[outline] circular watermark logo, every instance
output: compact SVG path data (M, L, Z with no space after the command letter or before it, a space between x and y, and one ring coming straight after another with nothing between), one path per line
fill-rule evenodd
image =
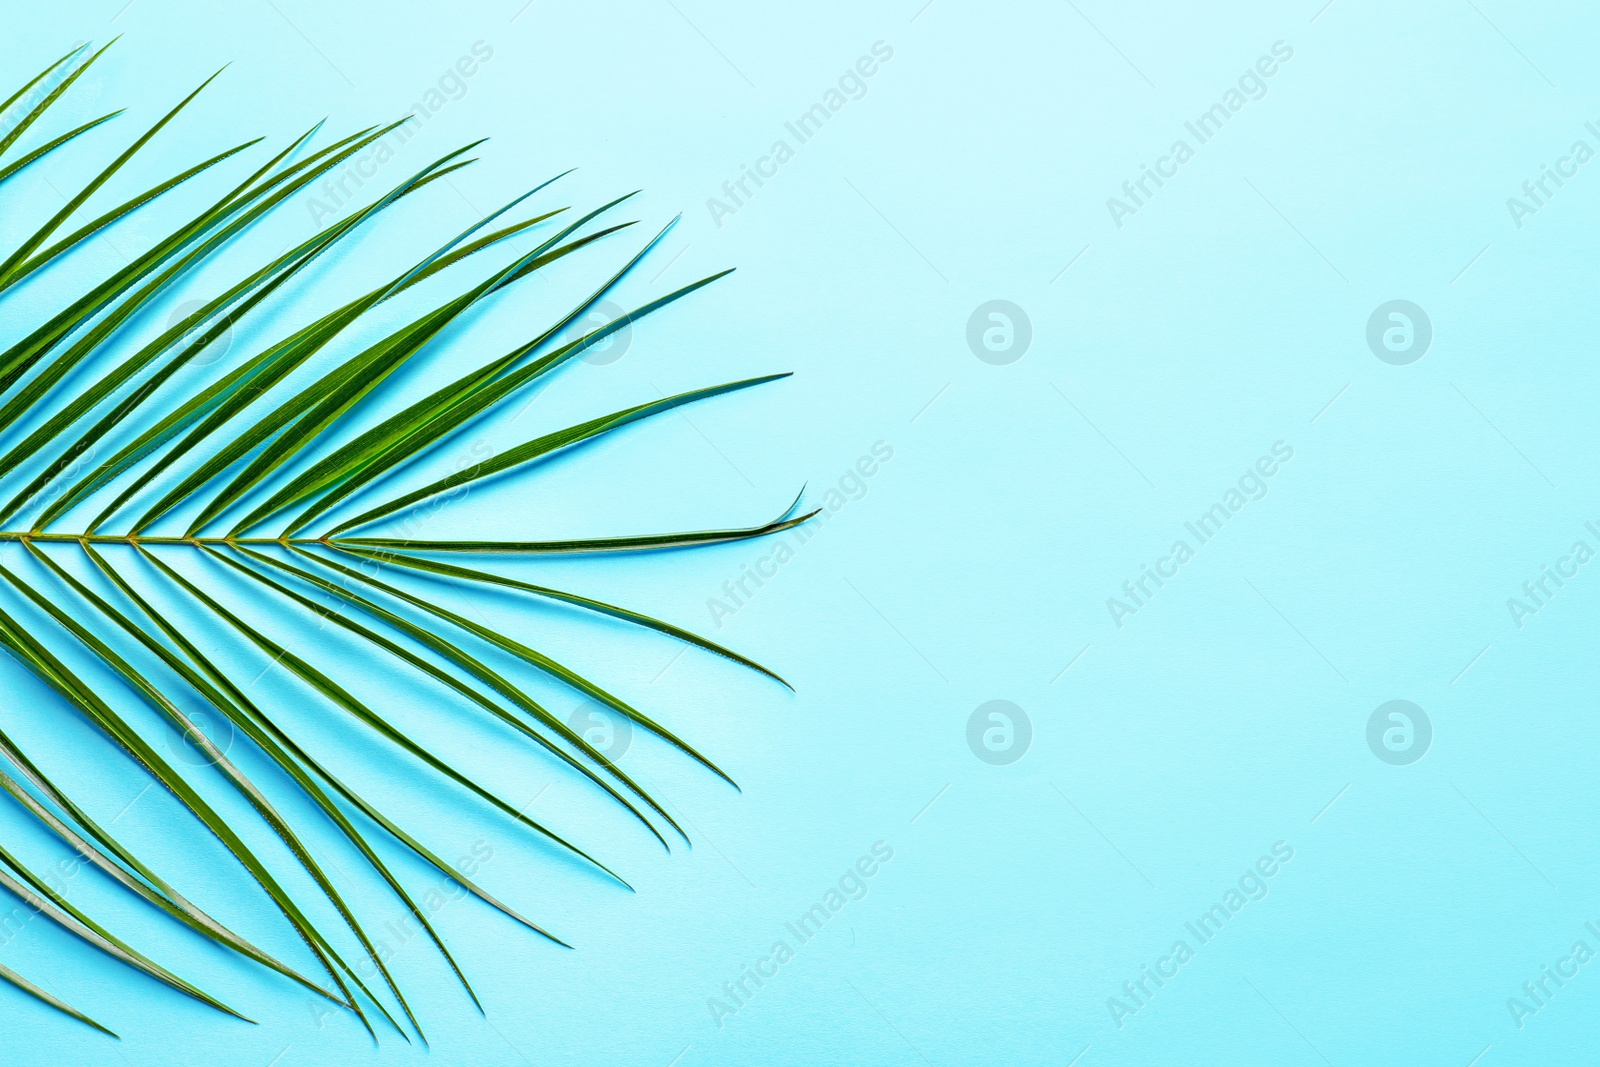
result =
M1030 347L1032 336L1031 321L1022 308L1012 302L1004 300L992 300L979 305L969 317L966 332L967 345L978 359L993 365L1007 365L1020 360Z
M232 344L231 320L225 314L204 319L183 333L169 350L175 354L180 353L189 345L195 343L220 325L221 329L204 348L187 362L192 366L209 366L218 362L228 354ZM183 321L206 306L207 301L189 300L175 307L167 323L168 329L179 326Z
M588 744L614 763L620 760L630 747L633 735L633 724L627 717L597 702L588 701L575 708L567 720L568 727Z
M224 756L230 751L236 736L234 723L214 708L208 708L189 713L185 724L169 737L169 747L177 758L192 765L208 765L216 763L216 757L207 749L206 742L213 746L219 755Z
M1402 766L1414 763L1423 757L1431 746L1433 731L1431 721L1422 708L1412 702L1404 700L1391 700L1377 707L1366 722L1366 738L1368 746L1377 758L1388 764Z
M968 719L966 730L967 743L974 755L985 763L998 766L1010 765L1021 759L1030 747L1033 733L1030 719L1020 706L1006 700L992 700L979 705Z
M619 361L626 353L631 343L631 321L622 307L610 300L602 300L594 304L578 321L584 334L602 329L620 320L624 323L617 329L584 350L581 360L593 365L608 365Z
M1392 365L1408 365L1421 359L1429 349L1433 335L1431 321L1423 309L1411 301L1397 299L1380 304L1372 313L1367 323L1366 336L1368 346L1378 358Z

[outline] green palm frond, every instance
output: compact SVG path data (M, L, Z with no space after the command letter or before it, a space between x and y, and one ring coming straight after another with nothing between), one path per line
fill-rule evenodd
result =
M609 707L729 782L733 780L690 743L609 689L523 641L465 617L404 586L407 577L512 591L667 635L783 682L767 668L698 634L625 607L439 558L646 551L761 538L807 521L797 501L774 520L749 527L547 541L429 540L371 534L369 527L672 410L786 377L770 374L681 393L545 432L444 477L406 487L441 446L620 330L723 276L718 273L646 302L615 321L560 341L658 245L670 223L566 313L527 341L398 410L386 411L377 390L496 294L635 224L606 219L628 195L575 216L565 206L499 221L558 180L545 181L368 290L254 352L200 357L327 252L355 239L395 205L472 162L473 143L437 158L363 207L216 292L149 342L130 343L135 317L187 284L210 282L218 253L285 202L398 127L404 121L365 129L314 149L319 123L103 278L94 280L0 355L0 646L170 792L227 850L303 941L321 974L303 975L201 910L102 826L0 728L0 788L14 805L121 887L170 919L351 1011L376 1039L373 1011L404 1035L423 1030L368 932L278 804L196 726L185 706L197 700L220 715L342 836L419 923L476 1006L477 997L428 915L380 856L385 839L540 936L567 943L489 893L346 783L283 724L281 710L264 705L159 602L178 603L235 647L259 651L319 697L318 707L353 723L544 841L626 885L617 872L427 748L378 710L373 694L354 691L251 624L193 573L241 579L275 610L290 610L311 632L333 625L389 661L396 679L419 676L450 690L603 792L670 852L669 834L689 838L656 797L484 657L509 654L546 681ZM77 224L86 207L211 83L215 74L136 136L0 259L0 299L92 238L261 143L251 139L181 169ZM71 660L89 663L202 748L205 764L188 774L214 774L247 802L318 890L345 933L320 928L230 817L218 811ZM0 104L0 197L13 176L122 115L115 111L62 132L30 133L107 49L62 55ZM0 841L0 889L125 965L223 1012L245 1016L167 969L86 914ZM372 319L374 310L436 275L465 272L500 251L503 262L354 354L325 366L314 358ZM95 1028L112 1032L3 964L0 979ZM355 964L382 978L385 995L363 983ZM353 961L333 944L347 937L361 948ZM530 249L505 251L538 232Z

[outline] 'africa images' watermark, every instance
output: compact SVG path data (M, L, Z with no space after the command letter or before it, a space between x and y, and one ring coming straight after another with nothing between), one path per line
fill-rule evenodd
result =
M1122 197L1112 196L1105 202L1111 221L1119 230L1124 226L1124 217L1136 214L1165 184L1178 176L1181 167L1195 157L1197 147L1206 144L1220 132L1225 124L1250 101L1263 99L1268 93L1267 79L1273 77L1294 55L1294 49L1282 39L1271 44L1270 55L1262 55L1222 94L1221 99L1202 112L1193 120L1184 123L1185 130L1196 142L1192 146L1186 138L1175 139L1167 154L1157 158L1153 164L1142 164L1139 176L1122 183Z
M1269 894L1270 880L1294 858L1294 847L1286 841L1280 840L1273 843L1269 854L1263 854L1226 890L1221 899L1193 920L1184 923L1185 930L1195 942L1191 945L1188 938L1176 938L1167 954L1141 967L1138 977L1123 982L1120 996L1107 997L1106 1004L1111 1020L1120 1031L1126 1024L1126 1019L1148 1006L1158 991L1178 976L1184 966L1195 958L1197 949L1215 939L1229 922L1252 901L1264 901Z
M862 455L823 493L822 506L815 518L772 538L776 542L750 564L741 564L739 575L723 582L722 595L708 598L707 605L711 620L717 629L722 628L725 619L740 611L767 582L776 577L780 567L795 557L798 550L811 541L828 521L850 502L862 499L868 494L868 482L894 457L894 449L887 441L879 440L870 447L870 454Z
M494 49L483 40L478 40L427 88L413 108L407 120L342 164L333 175L323 181L319 195L312 195L307 202L313 223L320 225L326 219L338 217L354 200L366 183L376 177L380 167L395 157L398 149L410 141L424 124L453 100L461 100L468 92L468 80L494 57Z
M1541 964L1539 976L1523 983L1520 996L1508 997L1506 1005L1512 1023L1520 1030L1526 1026L1526 1020L1544 1009L1569 980L1577 977L1582 966L1595 958L1595 951L1583 939L1577 939L1566 954L1556 959L1553 964ZM1590 920L1584 923L1585 931L1600 940L1600 927Z
M873 842L869 854L862 855L839 876L835 883L827 889L820 900L812 905L795 920L783 923L785 935L776 939L765 954L748 964L742 964L739 977L722 984L720 995L709 996L706 1004L712 1020L721 1029L727 1017L737 1014L783 967L795 958L797 949L809 943L836 914L852 901L860 901L868 895L870 881L895 855L894 849L884 840Z
M25 899L0 916L0 948L10 944L41 910ZM70 885L82 869L83 864L77 856L62 858L43 870L41 877L56 893L64 898Z
M375 955L386 964L423 932L423 927L416 914L406 909L384 923L380 932L373 937L372 949ZM469 891L460 881L445 878L433 888L427 888L416 902L417 909L431 920L452 904L466 896ZM477 838L467 851L455 860L454 866L465 879L470 879L495 858L496 853L492 844L485 838ZM308 999L307 1003L320 1029L337 1008L324 1001ZM378 966L369 955L361 958L353 968L363 979L373 979L379 975Z
M1580 568L1595 557L1596 551L1585 538L1574 541L1567 553L1541 566L1539 575L1523 582L1521 596L1508 597L1506 604L1512 621L1519 630L1525 626L1525 620L1539 613L1567 583L1580 575ZM1600 543L1600 528L1593 521L1585 523L1585 530Z
M1184 537L1175 541L1166 555L1159 558L1152 564L1143 564L1139 575L1122 583L1122 597L1108 597L1106 604L1111 619L1118 629L1123 628L1126 619L1145 607L1166 583L1178 575L1181 567L1195 557L1197 548L1209 542L1233 516L1243 510L1249 501L1260 501L1269 494L1268 480L1278 473L1294 456L1294 448L1281 439L1271 446L1270 455L1263 455L1212 505L1192 521L1185 523L1185 528L1195 541L1193 546Z
M1581 167L1596 157L1596 151L1586 140L1577 139L1571 145L1567 153L1557 158L1553 168L1548 164L1541 164L1539 176L1523 181L1521 189L1522 196L1509 197L1506 202L1511 221L1518 230L1524 228L1526 218L1537 214L1571 180L1579 175ZM1584 130L1600 144L1600 127L1593 120L1584 123Z
M872 43L870 55L862 55L838 77L836 83L824 92L820 101L813 104L795 119L784 123L785 130L794 141L792 146L786 137L775 140L766 154L756 159L753 164L741 164L739 175L722 183L722 197L707 198L706 206L713 222L719 230L724 224L724 218L737 214L767 182L778 175L780 167L794 158L797 147L810 141L834 115L842 111L850 99L860 100L868 93L868 80L894 57L894 48L882 40Z

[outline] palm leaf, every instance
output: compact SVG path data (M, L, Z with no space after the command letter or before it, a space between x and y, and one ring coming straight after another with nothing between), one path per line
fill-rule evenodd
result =
M91 281L0 353L0 483L0 580L0 648L47 686L216 838L302 941L328 986L263 950L200 908L105 828L61 783L0 728L0 792L120 888L193 933L349 1009L376 1039L372 1011L408 1038L424 1030L355 909L329 879L282 800L292 793L339 834L417 921L476 1007L480 1002L445 941L378 846L399 847L537 935L568 945L459 870L345 781L311 739L293 736L280 710L248 696L234 668L199 648L195 618L237 650L278 663L322 713L353 724L574 860L628 885L610 866L433 752L378 710L376 696L337 680L228 605L223 577L246 581L313 633L330 623L391 664L394 684L426 684L460 699L601 792L670 851L659 822L689 841L660 799L485 658L504 652L552 685L602 702L732 784L732 779L681 735L608 688L514 635L471 621L404 583L457 582L508 589L677 639L783 682L754 660L665 620L583 594L436 559L441 554L611 553L711 545L771 535L809 519L794 510L755 526L648 535L600 535L562 540L423 540L352 532L483 479L528 475L554 456L610 439L663 413L781 379L777 373L691 390L549 430L454 474L417 485L407 482L444 444L617 330L665 308L728 273L723 271L643 302L620 320L562 341L582 315L626 280L671 227L670 222L579 301L515 348L394 411L382 385L434 354L444 331L470 327L476 312L534 274L579 263L635 223L605 221L632 193L575 214L349 356L334 353L377 310L428 280L468 270L569 210L543 207L521 221L499 222L554 183L544 181L369 289L255 350L204 366L211 346L246 318L293 309L295 282L332 250L354 244L405 201L468 164L477 141L436 158L362 207L241 276L218 283L220 253L320 178L399 127L399 122L362 129L313 150L322 123L293 139L107 275ZM261 138L225 148L88 214L218 75L213 75L142 130L0 256L0 301L157 199L179 196L204 174L233 167ZM72 86L107 52L73 50L25 80L0 106L0 195L16 195L16 177L69 143L93 137L119 110L59 131L47 129ZM245 1016L157 962L50 886L11 844L0 839L0 888L128 968L232 1016ZM257 833L208 801L195 776L211 778L239 795L323 901L312 909L247 839ZM169 763L118 705L130 697L199 745L206 763L192 772ZM198 729L187 707L197 700L233 725L273 774L258 781ZM195 285L210 295L150 341L130 341L141 314ZM314 915L326 907L383 981L374 992ZM110 1030L0 962L0 977L38 1001L115 1037ZM277 516L287 524L277 536L249 536ZM178 512L189 516L180 533L162 531Z

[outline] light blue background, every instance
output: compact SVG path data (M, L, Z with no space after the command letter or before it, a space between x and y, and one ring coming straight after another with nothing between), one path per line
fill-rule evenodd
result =
M629 896L393 761L365 777L447 857L492 842L484 883L579 945L564 953L474 902L452 903L439 921L486 1006L480 1018L430 948L412 942L395 959L441 1063L790 1064L1531 1064L1583 1061L1600 1036L1600 962L1589 964L1519 1030L1506 1003L1600 919L1593 652L1600 580L1587 568L1519 629L1505 603L1600 518L1594 447L1600 162L1588 165L1519 229L1505 203L1600 119L1592 10L1483 0L984 5L950 0L768 6L697 0L453 4L108 1L11 9L0 50L11 83L79 41L126 35L63 113L133 108L112 130L7 192L8 240L109 151L224 61L234 63L155 157L184 163L244 136L288 137L327 114L336 133L404 114L478 40L494 54L381 175L391 183L457 144L488 135L481 162L300 288L307 306L326 307L552 173L582 167L539 203L585 205L642 186L628 219L683 220L625 291L635 302L730 265L739 273L639 327L620 362L569 367L521 420L494 423L495 445L662 393L778 369L794 379L695 409L483 493L433 520L438 536L649 531L763 521L806 483L812 504L880 440L894 456L748 604L715 627L706 604L767 546L516 567L695 626L777 668L797 695L672 644L488 595L484 617L547 641L700 743L745 786L742 796L642 740L629 760L683 814L697 847L668 856L569 779L403 690L392 706L502 789L583 838L639 886ZM7 1063L296 1065L425 1062L390 1031L377 1050L351 1017L320 1018L293 988L146 916L84 876L71 892L139 932L141 946L261 1020L255 1028L221 1017L34 923L3 956L125 1035L117 1044L3 989ZM7 710L106 815L226 918L287 953L293 940L214 849L126 764L60 723L43 691L6 667ZM1120 629L1105 603L1280 440L1294 459ZM706 1004L879 840L895 855L817 937L719 1028ZM1294 55L1147 205L1116 227L1105 203L1280 40ZM632 235L502 300L446 349L481 360L523 339L631 248ZM706 205L879 40L894 58L736 214L716 222ZM1294 859L1120 1029L1106 1006L1280 840ZM1435 337L1420 362L1393 367L1367 349L1367 316L1393 298L1424 307ZM1392 698L1424 707L1435 737L1420 762L1392 767L1367 749L1367 717ZM1034 338L1020 362L990 366L966 347L967 317L991 298L1025 308ZM967 748L967 717L993 698L1024 708L1034 737L1020 762L991 767ZM290 205L241 252L240 265L313 232L306 204ZM393 899L359 875L348 886L370 917L399 914ZM118 249L96 245L59 284L116 266ZM129 249L159 232L157 211L109 236ZM262 698L305 703L290 681L267 674ZM48 307L47 285L12 308Z

